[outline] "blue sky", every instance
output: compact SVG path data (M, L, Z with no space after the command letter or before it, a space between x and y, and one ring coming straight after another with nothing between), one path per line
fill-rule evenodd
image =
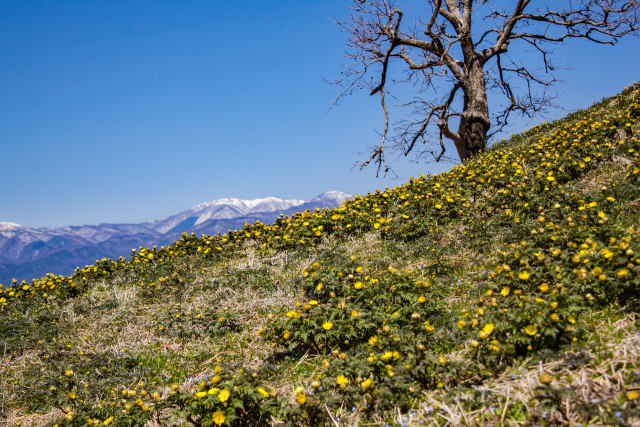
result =
M325 83L337 77L344 62L345 36L331 19L345 16L347 1L159 1L149 2L93 1L5 1L0 1L0 208L0 219L35 227L89 224L104 222L137 222L167 216L201 202L224 197L254 198L268 196L308 199L324 191L336 189L356 194L403 183L411 176L438 171L451 165L414 164L401 160L394 162L399 179L376 179L374 169L360 171L352 165L364 156L360 153L377 140L383 118L377 98L358 92L334 109L328 110L338 88ZM558 101L568 112L614 94L640 77L640 40L630 37L612 48L577 42L558 48L556 58L568 69L557 73L565 82L557 86ZM554 110L546 118L562 117L567 111ZM526 124L519 124L511 130L518 131Z

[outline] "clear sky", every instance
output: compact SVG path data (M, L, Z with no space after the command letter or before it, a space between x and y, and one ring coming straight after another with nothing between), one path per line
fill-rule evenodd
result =
M0 220L36 227L142 221L171 215L201 202L224 197L255 198L272 195L284 198L309 199L324 191L336 189L355 194L399 184L423 172L437 172L452 165L419 165L396 161L398 179L376 179L374 169L362 172L352 167L366 147L377 141L382 118L378 99L359 92L328 112L337 88L325 82L337 78L344 62L345 37L331 19L345 16L347 1L258 0L230 1L50 1L0 0ZM559 104L570 111L614 94L640 77L640 39L630 38L611 48L576 42L558 49L556 56L567 69L558 74L565 82L557 86ZM563 116L567 111L555 110L547 118Z

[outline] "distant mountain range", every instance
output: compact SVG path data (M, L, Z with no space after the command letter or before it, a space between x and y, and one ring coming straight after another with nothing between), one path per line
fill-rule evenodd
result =
M329 191L309 200L285 200L273 197L251 200L229 198L216 200L200 204L188 210L163 219L136 224L106 224L64 227L60 228L32 228L8 222L0 222L0 284L9 285L13 277L20 281L43 276L47 273L62 274L71 274L76 267L82 267L104 257L115 258L129 255L133 247L171 244L184 232L200 234L214 234L240 228L247 222L251 223L257 220L266 223L272 222L281 214L289 214L309 209L337 207L351 195L338 191Z

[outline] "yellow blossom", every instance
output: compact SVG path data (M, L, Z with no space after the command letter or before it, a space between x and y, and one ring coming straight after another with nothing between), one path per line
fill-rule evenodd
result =
M214 423L219 426L223 424L226 419L226 417L221 411L217 411L213 413L212 418Z
M257 387L256 389L260 395L261 394L264 398L268 398L269 397L269 393L263 388L261 387Z
M478 333L478 337L483 340L489 337L494 330L494 324L492 323L488 323L483 326L483 327Z
M349 383L349 379L343 375L341 374L337 376L336 381L337 385L342 389L344 390L348 384Z
M295 396L298 403L298 404L303 405L306 403L307 399L306 395L303 393L297 393Z
M430 323L428 320L424 322L425 330L428 332L433 332L434 330L434 326L430 324Z

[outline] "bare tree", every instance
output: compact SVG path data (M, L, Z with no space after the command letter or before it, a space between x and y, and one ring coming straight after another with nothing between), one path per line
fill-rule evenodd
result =
M416 149L416 144L427 143L431 137L439 134L439 153L429 150L436 161L441 161L445 152L443 136L453 142L461 162L485 149L489 137L506 126L513 112L529 116L550 106L552 98L546 89L555 82L550 56L552 45L579 37L600 44L614 44L623 36L637 33L640 26L639 0L424 0L402 7L392 0L353 0L349 18L338 23L349 35L347 57L350 61L338 82L346 88L338 100L356 88L368 89L371 95L379 95L385 119L380 141L372 150L370 156L360 164L361 169L372 163L386 174L390 169L385 156L388 144L406 156ZM404 119L390 126L387 96L395 96L398 107L409 108L412 119ZM490 115L487 92L500 94L504 102Z

